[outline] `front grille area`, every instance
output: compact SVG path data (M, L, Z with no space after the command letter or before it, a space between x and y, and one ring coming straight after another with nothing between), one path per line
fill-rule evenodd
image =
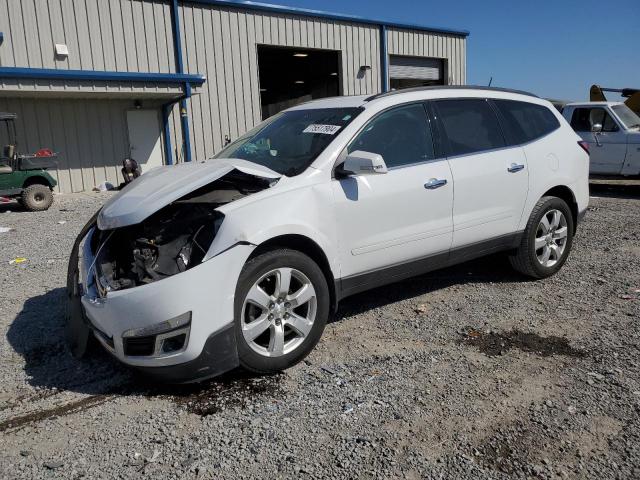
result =
M124 338L123 341L124 354L127 356L152 356L154 351L156 335L151 336L137 337Z

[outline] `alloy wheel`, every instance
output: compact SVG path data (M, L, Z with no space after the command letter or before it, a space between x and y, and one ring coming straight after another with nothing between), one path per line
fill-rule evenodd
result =
M547 268L552 267L560 261L567 245L568 233L567 221L565 215L557 209L553 209L546 212L542 217L536 230L535 243L535 248L536 256L540 264Z
M315 288L307 276L297 269L283 267L269 271L257 280L250 289L243 303L241 321L242 333L247 344L258 354L269 357L278 357L291 353L304 342L313 327L317 311L317 300Z

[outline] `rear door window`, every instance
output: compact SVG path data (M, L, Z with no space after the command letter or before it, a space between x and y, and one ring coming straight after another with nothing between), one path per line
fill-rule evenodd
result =
M503 127L509 144L514 145L526 143L542 137L552 132L560 127L560 122L553 113L548 108L541 105L518 101L493 99L492 100L500 112L504 121Z
M434 102L449 146L450 156L455 156L469 154L505 147L506 143L496 115L486 99L453 99L451 100L439 100Z

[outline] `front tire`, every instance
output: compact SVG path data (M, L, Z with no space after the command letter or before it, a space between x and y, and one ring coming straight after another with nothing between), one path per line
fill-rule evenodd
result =
M53 202L53 194L51 190L47 185L35 184L24 189L20 200L23 206L29 211L43 211L48 209Z
M573 237L575 230L573 216L566 202L558 197L546 196L541 198L533 209L522 238L521 243L514 255L510 256L510 263L514 269L527 276L537 279L549 277L559 271L567 259L572 246Z
M326 279L322 271L314 261L300 252L288 249L278 249L260 255L250 260L244 267L239 278L235 299L235 329L240 363L245 369L262 374L274 373L295 365L308 355L320 339L328 318L330 307L330 297Z

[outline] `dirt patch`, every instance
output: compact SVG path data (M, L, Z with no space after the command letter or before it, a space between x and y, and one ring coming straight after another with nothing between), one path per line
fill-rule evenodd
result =
M87 410L108 401L111 397L106 395L93 395L77 401L70 402L51 408L30 413L20 416L10 418L0 423L0 432L11 430L19 429L31 424L37 423L43 420L65 416Z
M537 355L545 357L555 355L561 355L573 357L584 357L587 352L572 347L566 338L554 336L542 337L534 333L528 332L524 332L515 329L504 333L492 332L487 333L468 327L462 341L463 344L474 346L487 356L499 356L504 354L513 348L516 348L524 352L533 353Z
M534 425L517 423L514 428L508 428L497 432L476 449L472 453L474 461L483 468L511 475L517 472L525 474L530 478L541 478L539 467L535 466L531 451L539 448L535 444L535 433L538 429Z
M176 404L189 412L202 416L212 415L231 407L244 407L267 398L272 398L281 392L280 375L268 377L256 378L236 378L224 379L193 387L184 387L184 391L170 397Z

